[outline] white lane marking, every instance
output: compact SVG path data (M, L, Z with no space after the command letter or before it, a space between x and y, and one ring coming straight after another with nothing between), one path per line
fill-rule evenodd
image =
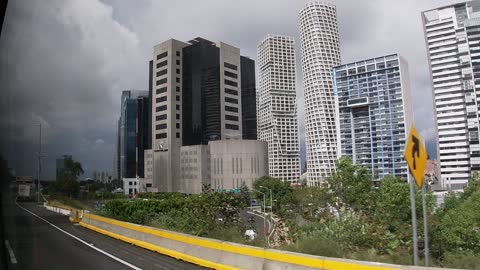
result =
M11 263L13 264L17 264L17 260L8 240L5 240L5 245L9 253Z
M170 270L170 269L163 266L159 264L155 263L154 264L155 266L162 269Z
M51 226L62 232L67 235L75 239L89 247L113 259L133 269L138 270L142 270L142 269L117 257L101 249L96 247L81 239L69 233L48 221L34 213L21 206L17 203L16 204L17 206L36 217L42 220Z

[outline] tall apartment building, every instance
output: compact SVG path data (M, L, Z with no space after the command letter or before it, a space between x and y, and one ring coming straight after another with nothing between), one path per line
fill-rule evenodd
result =
M118 124L118 144L117 159L119 179L127 178L144 177L144 150L150 147L149 135L150 131L150 123L148 122L150 110L149 109L149 102L148 91L130 90L122 91L121 104L121 115Z
M393 54L334 67L333 72L334 89L337 105L337 123L338 148L341 156L351 156L355 164L361 165L369 168L373 179L381 179L388 175L394 175L406 179L408 175L407 165L404 156L405 145L410 126L413 121L413 110L411 104L411 98L410 85L407 62L397 54Z
M256 125L251 124L252 114L255 114L255 99L250 97L255 85L254 68L249 59L240 55L240 49L222 42L214 43L202 38L195 38L187 43L171 39L159 44L154 47L152 66L150 76L152 83L152 117L153 163L153 184L161 191L177 191L182 188L180 182L180 147L193 145L206 144L213 140L237 140L243 137L252 137L256 132ZM247 101L254 104L242 104L242 96L247 96ZM246 122L241 122L245 114Z
M268 35L257 45L259 68L259 83L260 87L258 113L258 122L259 140L268 142L268 160L269 164L268 168L270 176L291 182L299 181L300 171L299 147L295 82L295 62L294 39L291 37L276 35Z
M305 121L307 165L307 182L309 186L320 184L335 168L335 163L338 157L334 99L332 75L332 68L341 63L339 36L337 21L336 8L333 4L322 2L310 2L300 11L299 18L304 91L305 109Z
M447 179L454 190L463 188L474 171L480 171L479 115L480 106L480 1L476 0L447 6L423 12L422 17L431 77L433 84L434 107L439 138L439 152L441 171L441 177L444 183Z

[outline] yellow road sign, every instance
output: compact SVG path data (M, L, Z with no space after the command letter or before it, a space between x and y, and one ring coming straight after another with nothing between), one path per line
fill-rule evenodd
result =
M424 172L427 162L428 156L420 137L414 125L412 124L406 147L404 154L406 160L411 173L413 176L418 186L421 187L423 182Z

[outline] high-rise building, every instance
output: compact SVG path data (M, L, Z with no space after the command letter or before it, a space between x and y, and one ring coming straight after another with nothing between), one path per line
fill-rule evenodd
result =
M319 184L327 178L335 168L335 163L338 158L336 137L336 127L333 85L331 70L335 66L340 65L340 47L337 21L336 8L333 4L322 2L309 2L300 12L299 19L304 90L305 110L306 159L307 167L307 184L311 186Z
M258 121L258 128L259 140L268 142L268 149L269 175L290 182L295 182L299 180L300 172L299 146L296 99L295 70L295 62L294 39L291 37L276 35L268 35L258 43L259 80L260 90L259 96Z
M441 177L444 185L447 180L453 189L463 188L467 183L473 171L480 171L479 115L480 106L480 1L476 0L447 6L423 12L422 17L433 90L435 118L437 125L439 140L439 151Z
M242 138L245 140L257 140L257 110L256 112L257 102L256 82L255 75L255 61L246 57L242 56L240 57L241 63L241 83L242 125Z
M120 170L119 177L120 179L127 178L143 177L144 171L144 150L150 146L148 139L148 134L150 129L148 120L149 108L148 91L128 90L122 92L121 103L121 114L119 122L119 166Z
M338 148L341 156L351 156L354 163L366 167L370 170L373 179L382 179L388 175L394 175L406 179L408 174L407 164L404 158L404 152L406 140L410 126L413 121L413 112L411 104L411 98L410 85L407 62L397 54L393 54L334 67L333 72L334 90L337 103L337 122Z
M155 46L151 72L152 88L152 126L154 158L153 165L153 184L161 191L180 191L180 147L201 144L206 145L211 140L235 140L240 139L244 136L250 138L256 134L256 126L252 124L251 118L256 118L255 111L255 98L250 98L251 92L255 90L255 73L253 61L240 55L240 49L222 42L215 43L202 38L195 38L187 43L171 39ZM243 105L242 100L244 92L249 104ZM245 112L246 122L242 121ZM241 87L244 82L246 87Z

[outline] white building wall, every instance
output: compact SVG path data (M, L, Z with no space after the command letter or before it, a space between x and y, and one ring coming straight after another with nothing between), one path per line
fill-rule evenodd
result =
M479 64L471 60L474 56L473 52L478 50L478 32L480 32L480 24L478 11L479 1L470 1L423 12L422 17L431 77L433 86L434 108L439 138L438 151L440 159L442 186L448 180L451 184L453 189L462 189L467 183L473 170L480 170L480 145L478 139L479 131L479 111L480 91L477 90L480 86L475 84L475 79L480 78L477 70L471 68ZM472 43L471 38L477 41Z
M276 35L267 35L264 39L260 41L257 47L258 57L259 86L260 86L257 118L259 139L268 143L268 151L269 175L289 182L298 182L300 174L299 143L296 100L295 81L295 62L294 39L291 37Z
M306 150L307 158L307 184L311 186L319 184L327 178L335 168L337 157L336 111L331 71L333 67L340 64L340 46L336 10L335 5L325 2L309 2L300 12L299 20L302 60L302 66L304 89L305 111Z

